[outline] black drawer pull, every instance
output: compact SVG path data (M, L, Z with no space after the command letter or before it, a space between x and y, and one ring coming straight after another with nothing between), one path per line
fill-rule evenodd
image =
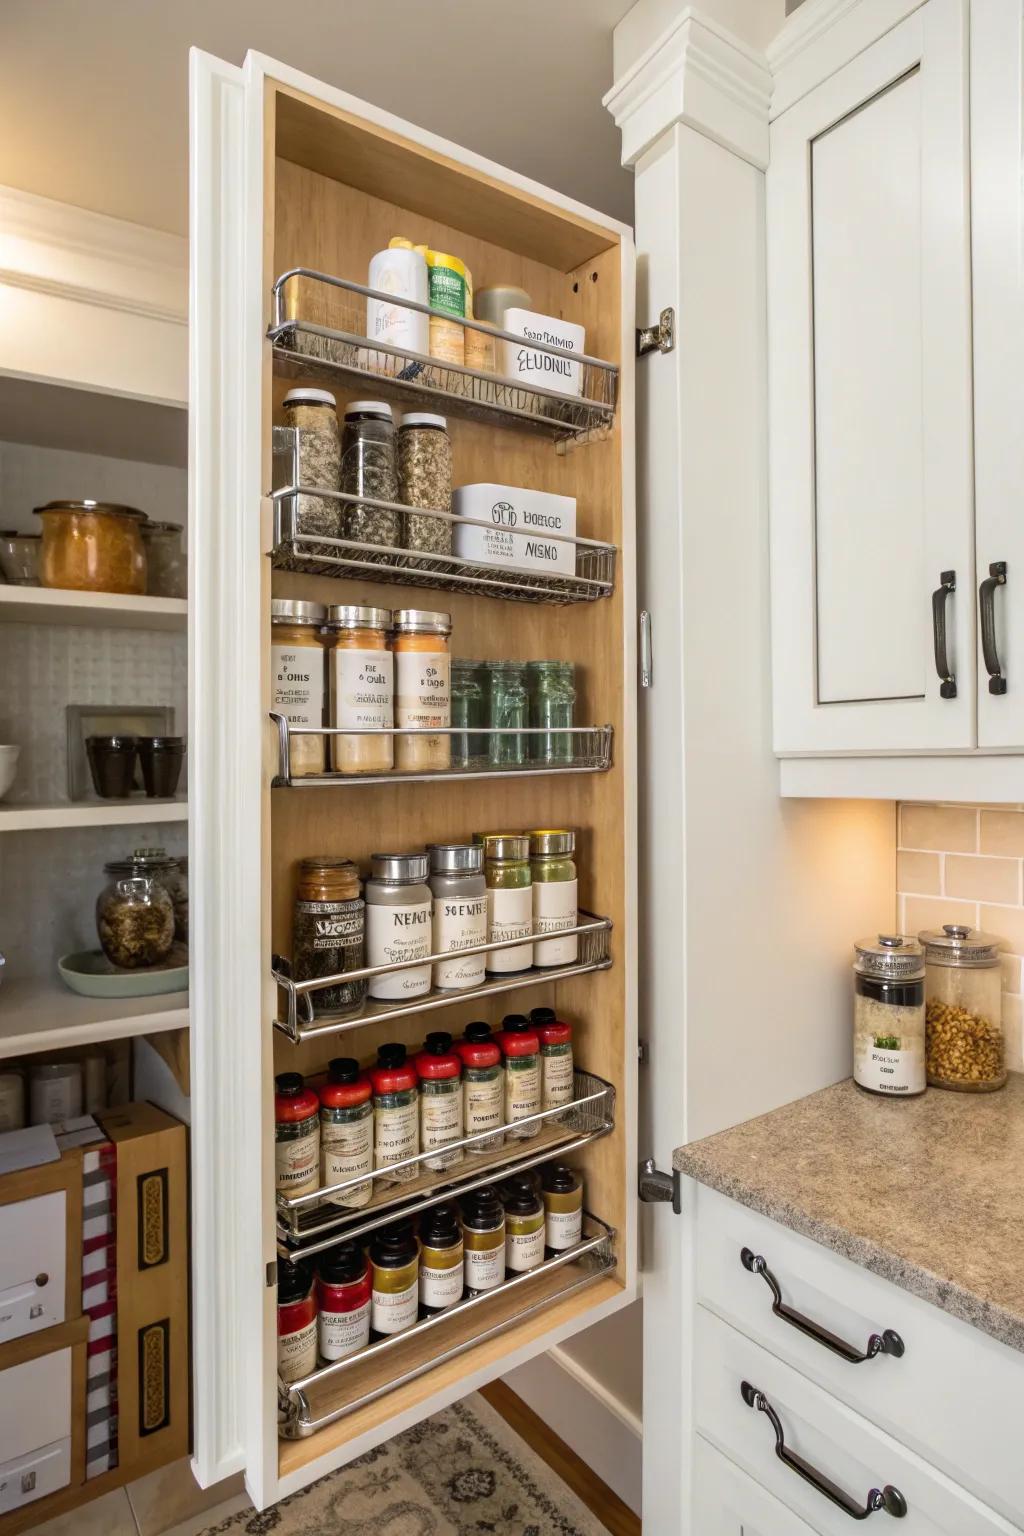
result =
M995 630L994 596L996 588L1007 583L1007 562L994 562L989 564L989 577L981 582L979 590L979 602L981 633L984 663L989 676L988 689L994 695L1004 695L1007 690L1007 682L1003 674L998 654Z
M870 1489L864 1506L859 1504L828 1478L785 1445L784 1432L778 1415L760 1390L745 1381L741 1383L741 1394L747 1406L765 1414L772 1426L775 1436L775 1453L783 1463L845 1513L855 1520L863 1520L876 1511L883 1510L896 1518L903 1518L909 1512L906 1500L900 1491L892 1485Z
M946 605L948 597L956 592L956 573L952 570L940 572L940 585L932 595L933 644L935 667L940 680L940 696L944 699L952 699L957 697L957 684L948 659L946 623Z
M748 1271L762 1276L771 1291L773 1299L772 1308L773 1313L805 1335L838 1355L849 1363L862 1363L881 1354L899 1358L906 1352L901 1336L891 1329L869 1335L866 1352L862 1352L783 1302L779 1285L763 1257L744 1247L741 1251L741 1262Z

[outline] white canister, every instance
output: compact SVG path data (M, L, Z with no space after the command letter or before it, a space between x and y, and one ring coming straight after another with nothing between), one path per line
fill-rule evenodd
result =
M80 1116L82 1112L83 1088L81 1063L65 1062L36 1064L32 1066L30 1078L30 1121L32 1125L53 1124Z
M396 300L407 299L419 304L428 305L428 270L424 255L409 242L395 237L387 248L374 254L369 265L368 286L380 293L393 295ZM366 331L368 338L397 348L404 353L412 352L427 355L429 350L429 316L395 302L391 304L379 299L367 299ZM387 373L397 373L403 364L389 353L379 353L370 358L370 366Z
M374 854L371 858L371 878L365 882L366 964L372 967L419 960L431 954L432 930L432 894L426 883L429 857L425 854ZM390 1000L414 998L430 991L431 966L417 965L369 978L368 995L372 998Z
M0 1133L21 1129L25 1124L25 1084L22 1072L15 1070L0 1071Z
M516 342L501 341L500 345L502 358L501 371L503 375L524 385L569 395L579 395L581 391L581 364L564 357ZM585 351L585 328L570 322L524 309L510 308L505 311L503 329L523 338L543 345L581 354Z

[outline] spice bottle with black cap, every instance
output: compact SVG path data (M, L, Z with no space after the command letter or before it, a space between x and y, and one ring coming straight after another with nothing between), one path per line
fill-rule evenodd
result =
M545 1211L545 1244L549 1256L554 1256L576 1245L582 1239L583 1181L579 1173L563 1163L553 1162L545 1166L542 1175L542 1193Z
M319 1091L320 1115L321 1186L326 1188L372 1172L374 1155L372 1085L354 1058L335 1058L329 1064L328 1078ZM330 1197L331 1204L348 1208L359 1208L368 1204L372 1193L372 1181L353 1185Z
M374 1166L379 1169L418 1155L420 1149L419 1141L418 1077L414 1066L407 1059L405 1046L400 1043L387 1043L379 1046L377 1064L370 1072L372 1087L374 1119ZM409 1182L417 1177L419 1169L414 1165L399 1170L378 1183Z
M463 1231L465 1284L471 1294L478 1294L492 1290L503 1283L505 1276L505 1219L503 1206L495 1188L487 1186L465 1194L461 1202Z
M504 1075L500 1049L488 1023L478 1020L466 1026L463 1038L456 1047L463 1063L463 1086L464 1132L467 1137L481 1135L481 1140L472 1143L468 1149L470 1155L491 1152L505 1144L501 1128L504 1122ZM481 1134L492 1130L496 1132L494 1136Z
M539 1124L535 1122L521 1126L517 1123L540 1112L541 1106L541 1070L539 1037L525 1015L511 1014L504 1017L498 1041L504 1058L505 1080L505 1100L504 1113L508 1139L531 1139L539 1134Z
M318 1332L320 1357L328 1363L358 1352L368 1344L370 1335L371 1285L370 1269L363 1249L355 1241L345 1241L324 1253L319 1260L318 1295Z
M505 1263L508 1271L518 1273L529 1271L543 1262L545 1254L545 1210L532 1179L526 1175L519 1175L509 1180L504 1190L504 1203L506 1227Z
M419 1292L421 1311L428 1316L444 1310L462 1299L464 1288L464 1252L462 1230L457 1209L451 1204L445 1203L434 1207L425 1213L420 1226L420 1241Z
M413 1062L419 1079L420 1143L423 1153L432 1152L462 1138L463 1132L462 1065L460 1057L452 1047L452 1036L446 1032L433 1032L427 1035L423 1050L416 1055ZM463 1160L463 1150L459 1148L426 1158L425 1166L433 1170L443 1170Z
M317 1368L317 1308L312 1269L306 1262L281 1259L277 1267L278 1374L283 1382L291 1382L306 1376Z
M404 1220L378 1230L374 1235L369 1252L372 1269L371 1330L374 1337L383 1338L402 1332L417 1322L419 1307L419 1289L418 1276L419 1260L418 1245L411 1221Z

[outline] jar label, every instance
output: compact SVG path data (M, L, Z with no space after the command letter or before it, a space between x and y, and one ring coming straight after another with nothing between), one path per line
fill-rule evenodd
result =
M533 936L533 908L531 886L519 888L488 890L488 942L504 942ZM488 953L485 957L486 970L492 974L519 971L532 965L533 945L527 944Z
M499 1068L492 1079L486 1081L465 1079L463 1086L465 1134L469 1136L500 1128L503 1123L503 1074ZM490 1151L499 1142L493 1141L476 1143L469 1151Z
M441 1093L428 1091L423 1092L420 1097L422 1150L426 1152L442 1147L462 1137L462 1095L457 1080L453 1080L453 1091ZM445 1166L455 1158L450 1158L441 1165Z
M541 1073L539 1057L510 1058L506 1063L505 1076L505 1113L506 1123L511 1124L539 1111L541 1107Z
M325 1187L358 1175L371 1173L373 1168L373 1112L355 1120L340 1120L324 1117L321 1122L321 1182ZM331 1203L346 1206L361 1206L367 1203L373 1188L367 1183L351 1187L331 1198Z
M532 887L533 897L533 922L535 935L554 933L577 926L577 897L578 881L574 880L535 882ZM575 963L578 955L578 935L556 938L534 946L534 965L551 966Z
M378 1290L375 1285L372 1294L372 1327L375 1333L385 1335L395 1334L411 1326L417 1321L419 1302L419 1288L414 1266L413 1278L410 1285L399 1291Z
M420 959L431 954L431 904L430 900L406 905L368 904L366 908L366 962L369 967ZM399 999L418 996L430 989L430 966L423 966L370 978L369 995L381 999Z
M582 1200L580 1206L569 1212L546 1211L546 1229L545 1240L548 1248L560 1252L572 1247L582 1240Z
M301 942L314 950L358 949L361 957L364 929L364 904L361 899L344 902L296 902L295 914L301 921Z
M319 1314L319 1350L322 1358L329 1361L341 1359L362 1349L369 1343L371 1303L368 1299L356 1309L345 1312L333 1312L321 1310Z
M339 727L366 728L392 727L393 722L393 657L391 652L378 650L350 650L337 648L332 652L335 713L335 724Z
M893 1035L866 1035L859 1033L855 1036L854 1059L854 1079L860 1085L879 1093L899 1096L921 1093L926 1085L924 1040L911 1037L903 1040Z
M319 1173L319 1147L320 1135L318 1127L305 1135L275 1140L275 1153L276 1188L281 1194L294 1195L316 1187Z
M377 1168L415 1156L419 1153L419 1115L416 1097L414 1094L411 1103L390 1107L375 1106L374 1121L374 1161ZM401 1181L410 1181L418 1176L418 1169L414 1166L394 1174L394 1179Z
M322 727L324 702L323 653L321 646L298 647L291 645L271 644L274 711L283 715L291 726Z
M435 897L433 903L433 949L435 953L457 952L487 942L488 920L488 901L485 893L467 898ZM461 989L482 985L485 974L485 955L466 956L460 960L442 962L435 965L434 983L438 988Z
M294 1332L278 1335L278 1369L281 1380L291 1382L306 1376L315 1370L317 1365L317 1320L315 1316L310 1321Z
M562 1106L572 1102L574 1094L573 1056L571 1048L562 1048L561 1050L548 1052L542 1050L542 1108L547 1109Z
M448 652L398 651L397 659L395 725L402 727L447 727L450 722L450 658Z
M432 1308L445 1308L454 1304L462 1299L464 1287L463 1256L461 1244L453 1248L454 1262L443 1267L421 1263L419 1272L420 1300L423 1305Z
M514 1272L528 1271L543 1262L545 1246L545 1229L543 1220L536 1231L528 1233L507 1233L505 1262L507 1269Z
M505 1244L503 1239L495 1248L483 1249L465 1248L465 1284L471 1291L485 1291L494 1288L503 1283L505 1276Z

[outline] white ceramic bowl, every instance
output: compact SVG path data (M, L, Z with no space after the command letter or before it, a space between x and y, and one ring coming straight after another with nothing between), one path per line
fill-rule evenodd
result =
M0 799L4 798L13 784L16 774L20 750L20 745L0 745Z

